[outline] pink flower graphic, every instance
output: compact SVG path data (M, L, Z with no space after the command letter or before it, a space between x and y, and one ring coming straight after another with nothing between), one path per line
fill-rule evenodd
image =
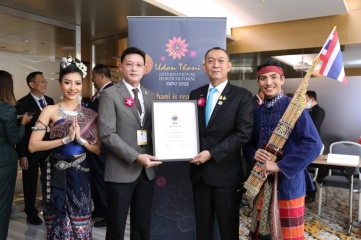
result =
M181 37L175 38L177 37L173 37L173 40L169 39L169 44L166 44L167 48L166 52L169 52L169 56L173 57L173 59L177 59L175 58L181 59L182 55L183 57L185 56L185 52L188 52L188 48L187 50L188 44L185 44L186 39L183 39L182 41Z
M167 179L165 177L161 176L159 176L156 180L156 184L160 187L164 187L167 183Z
M189 55L191 58L195 58L197 56L197 52L193 50L191 51L190 51Z

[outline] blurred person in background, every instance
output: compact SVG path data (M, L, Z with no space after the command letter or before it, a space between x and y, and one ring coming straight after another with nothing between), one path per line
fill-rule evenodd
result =
M106 186L104 178L106 151L105 145L102 145L102 149L101 154L97 155L87 151L87 155L89 159L89 163L91 178L91 189L92 193L91 195L94 205L94 210L92 214L92 218L104 218L100 220L95 222L94 225L96 227L105 227L107 224L107 219L106 219L108 208L107 200L106 195ZM92 78L91 78L95 88L98 90L92 97L87 106L89 108L98 113L99 101L101 96L101 92L106 89L112 86L111 75L109 68L103 64L97 64L92 71Z
M21 119L21 124L17 127L17 112L15 107L16 101L13 90L14 89L12 75L6 71L0 70L0 149L0 205L0 240L6 240L8 232L9 222L14 194L16 181L18 156L14 145L17 144L25 134L25 125L29 123L32 118L30 115L26 114L19 116Z
M26 112L31 113L33 117L30 123L25 126L25 135L17 145L16 147L19 159L19 164L22 169L22 178L25 208L24 210L27 216L27 223L34 225L40 225L44 222L38 215L38 210L36 207L37 183L38 183L39 169L41 173L41 182L45 184L45 175L43 173L46 158L50 155L50 151L41 151L33 153L29 153L28 146L32 131L32 127L34 127L40 114L47 105L53 105L54 103L53 99L44 95L47 88L47 82L42 72L36 71L37 72L32 72L27 76L26 81L30 89L29 93L18 101L16 107L18 114L23 114ZM49 134L45 134L44 139L45 140L49 139ZM42 191L44 201L46 192L45 191Z

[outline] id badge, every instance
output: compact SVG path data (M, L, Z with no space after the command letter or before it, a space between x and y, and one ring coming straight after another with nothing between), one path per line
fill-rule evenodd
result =
M145 130L137 130L137 144L140 145L147 145L147 131Z

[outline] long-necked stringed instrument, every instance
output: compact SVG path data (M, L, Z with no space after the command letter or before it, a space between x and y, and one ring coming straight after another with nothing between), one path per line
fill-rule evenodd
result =
M313 71L317 65L319 61L319 57L316 57L307 72L303 80L297 90L285 112L276 127L268 142L264 147L270 153L271 161L275 162L279 156L281 156L283 153L282 149L293 129L297 121L305 107L305 95L307 90L308 82L310 78ZM266 178L262 176L261 170L263 165L262 163L257 162L254 166L252 171L249 177L244 184L244 188L248 191L246 193L249 197L254 198L259 192Z

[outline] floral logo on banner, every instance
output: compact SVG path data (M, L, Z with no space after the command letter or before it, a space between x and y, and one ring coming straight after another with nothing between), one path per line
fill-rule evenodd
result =
M156 211L157 214L165 218L176 221L178 229L182 232L187 232L193 230L195 227L195 221L193 203L191 184L187 184L186 180L182 178L179 182L179 187L173 186L165 186L164 191L165 195L168 202L161 204L159 208Z
M155 214L153 214L151 215L150 230L150 235L149 240L155 240L157 237L157 235L160 235L166 232L166 228L163 226L162 225L162 218L160 217L155 216Z
M193 50L192 51L191 50L189 54L191 58L195 58L197 56L197 52Z
M175 38L177 37L173 37L173 39L169 39L169 43L167 44L166 45L167 48L166 52L169 52L169 56L172 57L174 58L172 59L177 59L175 58L181 59L182 55L184 57L186 52L188 52L188 48L187 50L188 44L185 43L186 39L181 39L181 37Z

